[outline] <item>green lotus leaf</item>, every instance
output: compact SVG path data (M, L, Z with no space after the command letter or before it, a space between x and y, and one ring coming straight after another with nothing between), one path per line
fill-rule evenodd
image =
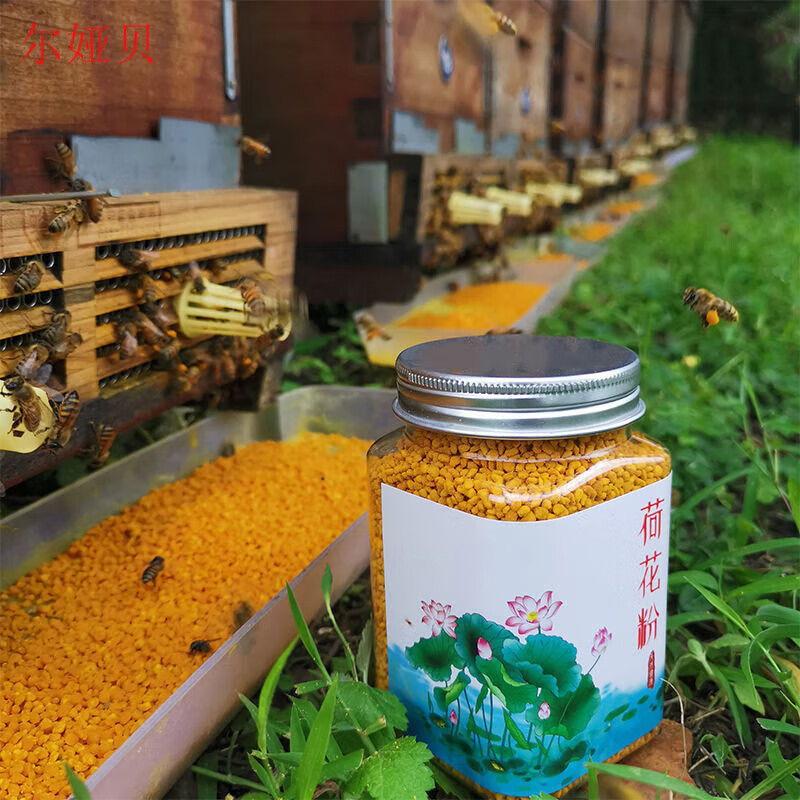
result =
M455 642L455 648L472 676L483 683L483 668L496 660L502 660L502 653L504 644L516 638L511 633L496 623L487 620L479 614L465 614L457 619L457 638ZM479 637L487 641L492 651L492 659L486 659L478 656L478 641Z
M483 671L483 679L490 690L511 713L518 713L524 711L526 707L536 702L539 689L536 685L518 682L509 682L507 678L508 673L500 660L494 658L490 661L481 660L481 667Z
M588 748L587 742L582 740L569 746L564 750L550 755L558 755L553 760L549 760L543 765L542 774L549 777L561 774L571 762L584 758Z
M457 654L454 645L456 641L443 633L438 636L421 639L413 645L406 648L405 652L410 664L416 668L421 669L434 681L445 681L449 679L453 668L461 669L464 665L463 659Z
M507 666L510 678L550 691L558 696L570 692L577 687L581 679L581 670L576 661L577 652L574 646L560 637L538 634L530 636L523 642L515 639L505 642L503 650L503 661Z
M539 735L555 735L570 739L583 732L600 704L600 694L589 675L583 675L575 690L565 695L555 695L548 691L543 690L535 705L528 709L525 715L526 721L534 723L534 728ZM544 701L549 705L549 716L545 719L540 719L539 712Z

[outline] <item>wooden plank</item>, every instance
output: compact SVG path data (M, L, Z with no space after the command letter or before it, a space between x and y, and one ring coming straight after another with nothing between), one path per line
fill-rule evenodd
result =
M391 169L389 173L389 181L388 200L389 204L388 223L388 232L390 241L400 236L402 229L403 212L405 200L406 174L404 170L400 169Z
M493 142L510 134L522 136L528 143L545 139L548 135L549 87L549 68L551 52L551 12L538 3L527 0L498 0L494 7L512 19L517 27L517 37L496 36L492 48L493 103L491 123L491 134Z
M229 239L200 244L188 244L183 246L160 250L153 254L151 267L152 271L163 269L173 266L186 264L193 260L200 262L223 256L231 255L264 248L264 243L258 236L248 235ZM95 280L102 280L131 274L131 270L123 265L115 258L111 257L97 261L94 271Z
M668 94L670 82L669 66L652 63L650 68L647 95L646 122L651 123L664 122L667 117Z
M602 126L599 133L601 141L618 143L632 135L636 128L638 116L641 72L642 66L640 62L632 62L610 56L606 63Z
M599 33L600 9L600 0L570 0L567 4L567 12L566 23L571 32L575 34L588 44L593 45L597 43Z
M392 4L392 30L394 57L393 108L414 113L429 113L470 120L479 125L483 123L483 58L480 40L467 26L459 16L458 5L455 0L427 3L416 0L395 0ZM444 80L440 71L438 49L441 36L446 36L453 56L453 70L449 82Z
M52 155L53 142L65 134L79 133L91 136L149 136L162 116L221 123L226 115L239 110L224 97L221 0L201 0L189 4L182 0L56 0L16 0L12 3L0 3L0 48L3 64L3 113L0 122L0 161L3 165L2 193L16 193L53 190L42 166L43 154ZM108 63L69 63L75 54L69 49L74 24L87 28L106 26L107 44L99 57ZM59 30L51 40L61 59L45 46L41 65L39 48L25 59L30 43L25 41L35 20L37 30ZM145 29L139 28L138 53L125 62L132 52L132 31L128 30L128 53L124 49L125 25L148 26L150 62L143 57Z
M16 311L4 311L0 316L0 339L13 337L46 327L48 321L53 312L51 306L40 306L35 308Z
M652 28L650 52L650 58L652 63L665 66L669 63L671 56L673 20L673 0L651 0L653 5L652 16Z
M595 49L593 45L569 29L564 30L563 75L563 115L561 121L564 127L564 136L574 141L588 140L592 132L593 89L595 65Z
M640 63L644 60L648 6L646 0L607 0L606 13L606 33L604 46L606 55L629 62Z

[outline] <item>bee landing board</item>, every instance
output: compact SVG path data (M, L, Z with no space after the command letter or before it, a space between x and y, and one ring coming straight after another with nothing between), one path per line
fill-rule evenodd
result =
M80 334L81 342L63 357L54 360L51 384L61 391L76 389L85 407L72 439L88 444L88 421L95 418L126 428L183 400L189 393L195 396L242 375L234 369L220 369L207 355L202 381L189 392L172 384L169 371L159 371L165 359L202 342L205 349L214 347L209 335L190 338L181 334L171 299L182 291L191 261L197 262L204 281L235 287L243 277L260 277L267 286L286 296L293 282L296 229L296 193L287 191L241 188L237 189L127 196L106 199L100 221L73 225L60 235L50 234L48 226L63 204L56 202L22 204L0 203L0 378L10 375L57 311L69 311L68 332ZM139 331L125 355L120 343L122 326L141 309L147 298L170 339L158 342ZM138 401L135 410L124 408L121 396L145 387L149 411ZM41 263L39 282L33 289L20 277L31 259ZM118 257L131 249L143 253L143 262L127 267ZM4 465L3 482L10 486L17 480L11 457ZM55 459L51 456L39 469L52 468ZM29 463L39 453L30 455L26 474L37 472ZM97 404L94 413L85 404L94 398Z

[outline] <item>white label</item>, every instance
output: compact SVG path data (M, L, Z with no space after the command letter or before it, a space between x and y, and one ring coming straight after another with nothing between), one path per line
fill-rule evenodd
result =
M585 761L605 761L653 729L662 718L671 476L602 504L562 518L531 522L505 522L478 517L388 486L381 486L390 690L408 707L411 733L427 743L434 754L485 789L521 798L562 788L586 773Z

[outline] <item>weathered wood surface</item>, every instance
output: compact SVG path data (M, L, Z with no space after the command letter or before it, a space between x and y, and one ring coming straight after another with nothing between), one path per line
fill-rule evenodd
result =
M42 165L43 156L53 156L53 141L75 134L94 136L150 136L162 116L233 125L238 119L238 106L225 98L223 82L222 0L7 0L0 5L0 192L5 194L53 191ZM81 30L105 27L105 31L94 31L95 41L90 55L88 46L82 45ZM127 54L124 49L125 26L150 26L138 29L137 54L133 54L134 27L127 28ZM38 31L58 31L57 35L45 34L43 58ZM32 37L26 41L34 21L37 27ZM37 46L28 58L24 58L32 43ZM145 34L149 32L149 50L145 51ZM106 44L97 52L101 34Z

